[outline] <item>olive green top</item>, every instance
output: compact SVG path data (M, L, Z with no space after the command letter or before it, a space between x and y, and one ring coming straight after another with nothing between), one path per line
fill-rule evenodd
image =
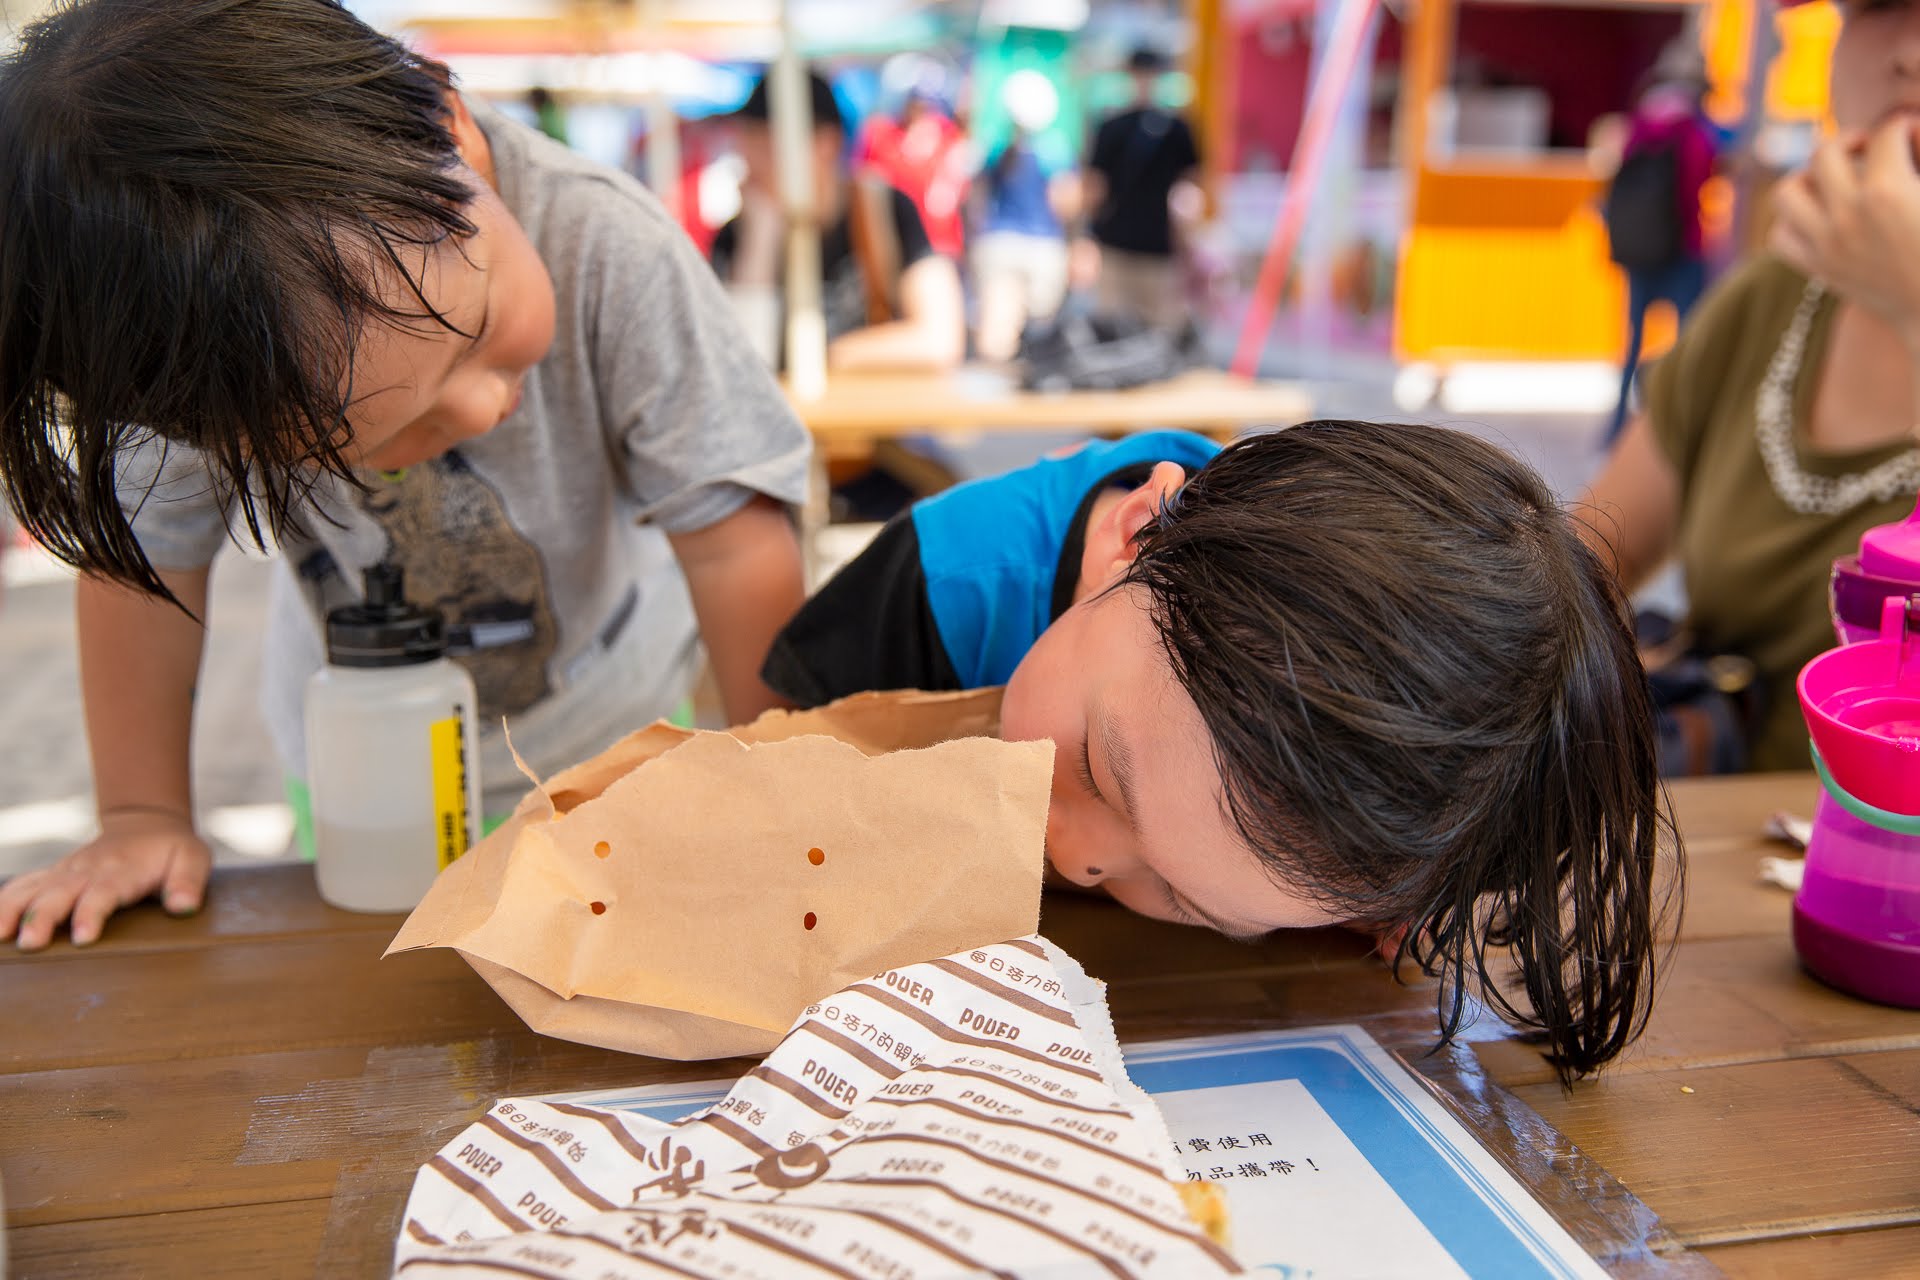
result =
M1764 683L1765 720L1750 763L1755 770L1808 768L1807 736L1795 693L1795 679L1804 663L1837 643L1828 608L1831 561L1857 551L1860 534L1872 526L1902 519L1914 506L1914 495L1862 505L1836 515L1800 515L1773 489L1755 439L1757 390L1807 287L1807 279L1770 256L1747 263L1721 281L1690 319L1673 351L1649 372L1645 399L1654 435L1677 472L1681 497L1675 550L1686 580L1692 632L1703 651L1740 653L1754 661ZM1799 466L1809 475L1836 477L1864 471L1905 451L1903 443L1849 452L1818 451L1807 444L1807 427L1837 303L1830 294L1816 309L1792 394L1794 450Z

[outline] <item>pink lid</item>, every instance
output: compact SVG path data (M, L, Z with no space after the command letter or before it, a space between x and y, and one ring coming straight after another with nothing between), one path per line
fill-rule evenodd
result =
M1883 577L1920 580L1920 503L1915 509L1904 521L1877 526L1866 531L1861 538L1859 560L1861 571Z

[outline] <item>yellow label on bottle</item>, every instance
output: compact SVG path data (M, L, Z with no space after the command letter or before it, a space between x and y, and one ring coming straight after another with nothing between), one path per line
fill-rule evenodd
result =
M453 715L430 724L429 737L435 826L439 868L443 870L466 852L470 844L472 816L468 811L467 768L463 717L456 706Z

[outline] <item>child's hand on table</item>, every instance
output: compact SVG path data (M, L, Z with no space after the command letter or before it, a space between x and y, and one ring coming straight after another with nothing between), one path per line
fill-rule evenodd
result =
M45 948L59 925L71 917L71 935L76 946L95 942L110 914L158 892L169 913L189 914L201 905L212 862L212 852L185 818L171 814L145 811L106 815L100 836L50 867L22 874L0 885L0 941L12 936L21 951Z

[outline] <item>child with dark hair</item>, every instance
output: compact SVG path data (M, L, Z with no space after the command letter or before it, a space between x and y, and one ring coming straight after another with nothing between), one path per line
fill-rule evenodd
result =
M1653 991L1661 836L1672 828L1659 802L1650 704L1623 598L1535 473L1497 448L1441 428L1326 421L1244 439L1224 451L1179 432L1135 437L957 488L913 507L805 607L776 642L764 673L775 689L806 703L866 688L1006 683L1003 734L1057 744L1047 855L1053 872L1145 914L1251 938L1277 928L1349 923L1398 937L1397 952L1440 978L1443 1034L1456 1031L1470 987L1546 1039L1563 1078L1595 1069L1619 1054L1643 1026ZM1510 953L1526 995L1517 1001L1496 980Z
M473 642L466 663L479 689L484 809L503 813L523 786L496 726L512 714L516 747L541 772L576 760L683 700L704 635L729 715L747 719L776 700L757 675L770 639L804 595L789 506L804 497L809 444L766 369L746 347L719 286L662 208L639 186L458 95L443 69L363 25L332 0L82 0L29 27L0 75L0 482L28 531L82 573L76 606L102 835L58 864L0 885L0 935L34 949L70 916L74 941L91 942L112 910L157 892L173 912L200 904L211 858L193 823L187 759L210 560L234 529L282 551L266 648L265 712L292 780L303 771L300 689L322 659L318 621L330 606L357 598L362 569L383 560L402 566L410 598L439 607Z

